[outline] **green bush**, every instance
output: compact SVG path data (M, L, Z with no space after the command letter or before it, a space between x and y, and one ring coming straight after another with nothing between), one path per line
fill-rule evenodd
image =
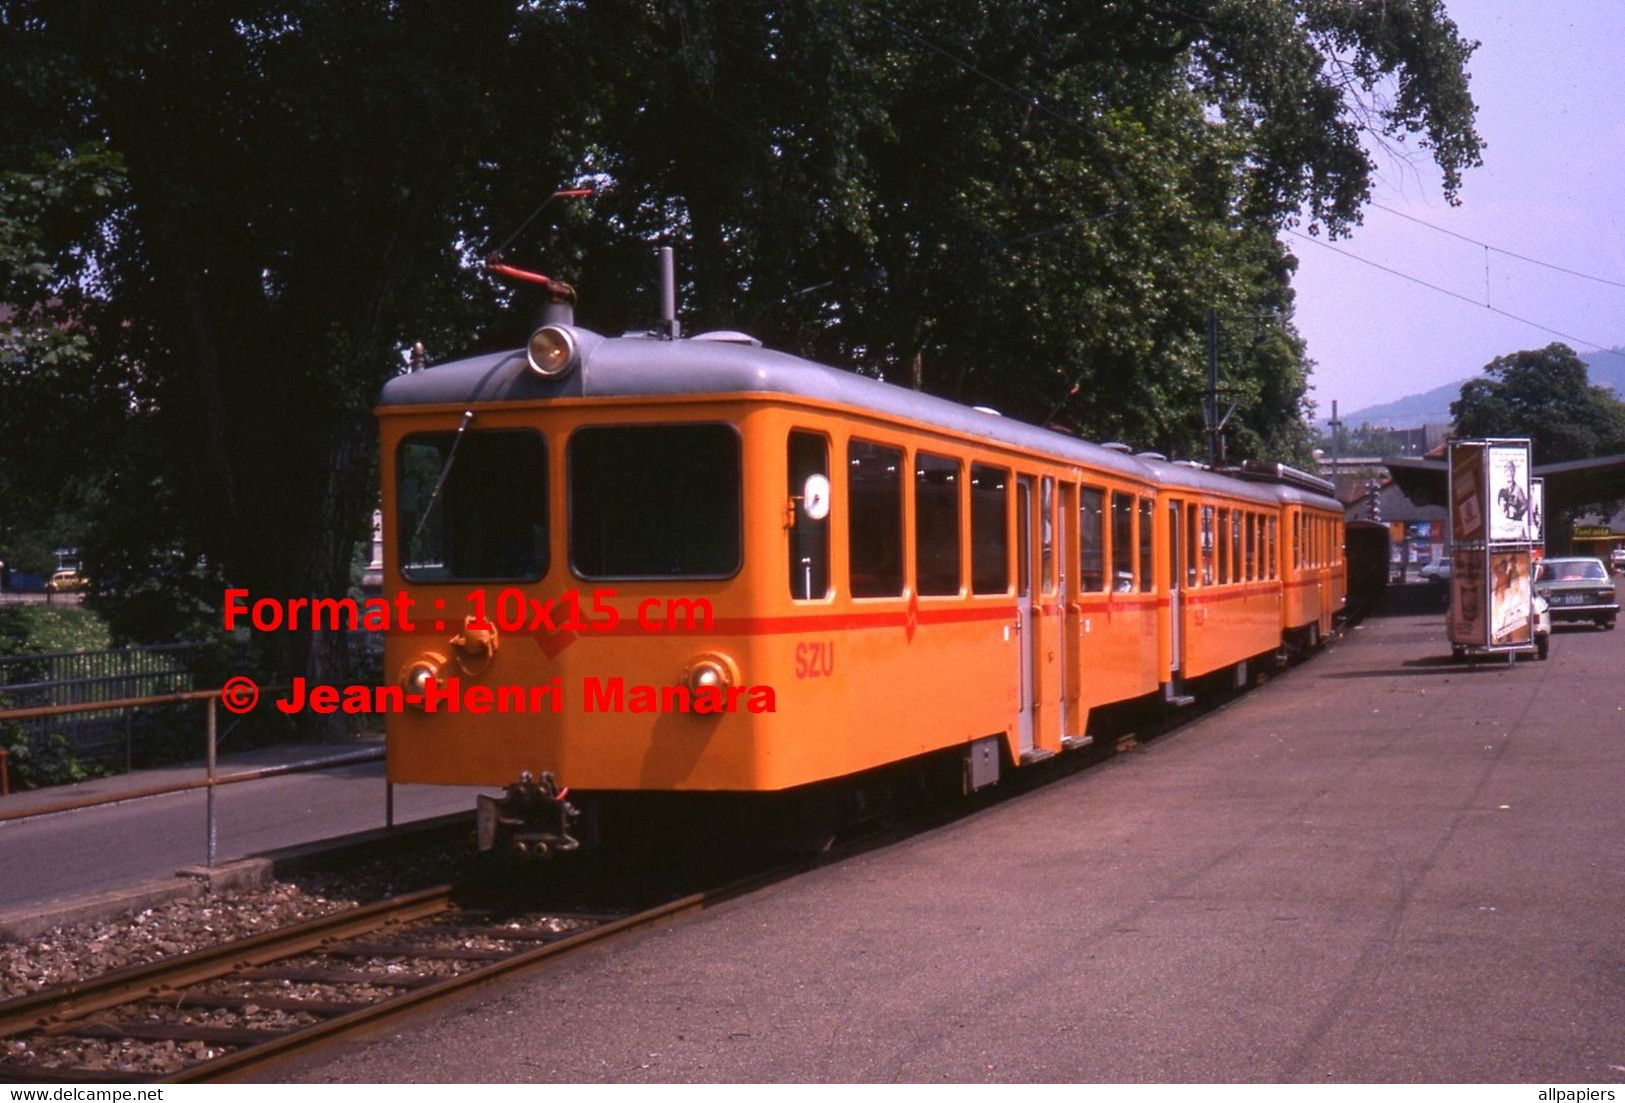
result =
M100 650L111 646L108 625L98 614L82 605L54 604L19 604L0 607L0 656L86 650Z
M74 752L67 739L59 733L51 733L42 740L32 742L19 733L0 736L0 742L8 743L10 783L14 789L21 790L68 784L96 777L109 776L112 770L82 761Z

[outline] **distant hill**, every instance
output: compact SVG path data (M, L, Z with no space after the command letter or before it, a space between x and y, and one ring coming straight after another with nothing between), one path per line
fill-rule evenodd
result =
M1469 380L1463 379L1419 394L1349 412L1340 412L1340 419L1351 429L1367 423L1396 429L1417 428L1426 424L1441 424L1450 421L1450 404L1459 399L1461 386ZM1608 351L1596 351L1580 354L1587 366L1592 384L1610 387L1618 397L1625 401L1625 347ZM1324 419L1319 419L1316 425L1324 429Z

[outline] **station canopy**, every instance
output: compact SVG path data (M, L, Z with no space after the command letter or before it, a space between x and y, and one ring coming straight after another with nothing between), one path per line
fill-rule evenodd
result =
M1602 503L1625 499L1625 453L1616 455L1533 466L1531 475L1545 480L1545 502L1548 513L1555 510L1576 510ZM1449 461L1406 457L1391 457L1383 461L1394 480L1411 500L1419 505L1443 505L1447 502Z

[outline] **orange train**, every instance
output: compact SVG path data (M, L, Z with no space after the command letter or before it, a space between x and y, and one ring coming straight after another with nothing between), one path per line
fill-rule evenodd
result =
M639 795L684 794L691 804L744 795L823 793L904 765L944 767L969 789L1088 742L1092 716L1137 699L1185 702L1195 681L1325 637L1344 601L1343 514L1325 482L1285 469L1222 471L1094 444L780 353L736 332L601 338L557 308L526 349L445 364L391 380L379 399L386 589L410 595L416 630L389 636L385 664L412 706L388 719L388 771L392 782L509 786L501 802L481 797L481 844L537 853L570 848L614 808Z

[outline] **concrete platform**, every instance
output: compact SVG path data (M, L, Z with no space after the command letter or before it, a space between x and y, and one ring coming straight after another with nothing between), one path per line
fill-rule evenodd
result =
M63 787L12 794L0 800L0 939L17 939L61 923L102 920L177 898L267 879L271 869L265 862L237 864L257 856L383 828L386 821L386 787L381 744L336 746L278 746L222 755L217 767L215 868L207 868L208 839L204 766L193 764L143 771ZM476 789L430 786L395 786L395 822L401 826L473 811Z
M0 798L0 823L198 789L207 786L208 773L206 763L200 761L139 770L70 784L13 792ZM216 767L216 785L235 784L280 774L383 760L384 749L381 740L375 742L331 746L300 744L276 745L220 755Z
M1451 664L1440 613L1372 618L1321 656L1200 721L1107 763L941 828L412 1017L276 1069L265 1078L289 1081L844 1081L1507 1082L1582 1084L1625 1079L1625 632L1559 631L1550 661L1468 667Z

